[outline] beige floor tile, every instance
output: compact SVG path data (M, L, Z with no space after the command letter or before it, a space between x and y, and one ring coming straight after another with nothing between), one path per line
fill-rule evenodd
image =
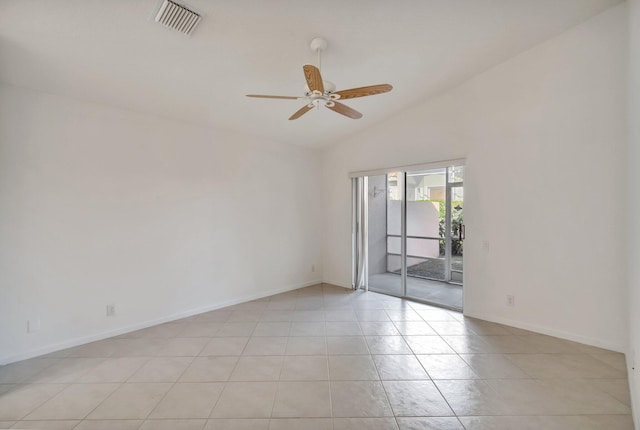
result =
M326 336L362 336L363 334L359 324L357 322L351 321L346 322L340 321L336 322L332 321L328 321L326 324Z
M334 310L331 304L325 304L325 320L328 322L357 322L357 316L355 312L350 309L338 310Z
M202 430L206 424L206 420L202 419L167 419L155 420L151 419L144 422L140 428L140 430Z
M24 385L4 385L0 386L0 420L4 421L19 420L36 408L53 397L65 388L66 384L28 384Z
M145 419L170 389L172 385L171 383L127 383L122 385L94 410L87 418L90 419L101 419L105 420L114 419Z
M382 385L379 381L333 381L331 384L331 399L333 414L334 417L356 418L361 417L382 417L393 416L393 413Z
M182 357L180 356L193 357L198 356L205 346L210 342L209 338L197 337L192 338L177 338L167 339L159 349L156 355L161 356L167 356Z
M295 418L300 417L331 417L330 387L329 382L309 381L302 382L279 382L278 388L273 408L272 417L284 418L285 417Z
M468 317L464 317L462 322L470 329L476 334L481 335L510 335L514 334L508 329L510 327L499 324L481 320L474 318Z
M286 349L286 355L327 355L327 341L325 337L290 337Z
M239 359L229 379L231 381L279 381L280 374L284 358L281 356L244 356Z
M219 399L211 416L213 418L270 418L277 389L278 382L228 382Z
M250 338L248 337L217 337L211 339L208 344L204 347L200 353L201 356L228 356L235 355L237 356L241 355L247 344Z
M364 336L341 336L337 337L328 337L326 338L328 354L333 355L354 355L369 354L369 350L366 342Z
M372 309L368 310L360 310L356 311L356 314L358 321L365 322L387 322L391 321L387 313L382 309Z
M391 321L395 322L404 321L423 321L422 317L418 313L411 309L406 308L399 310L387 310L385 311L389 317Z
M496 391L484 381L480 380L436 380L435 383L437 387L457 416L480 415L508 415L516 413L517 408L515 408L512 400L502 391Z
M191 357L159 357L150 359L128 379L128 382L176 382L194 359Z
M226 310L216 310L204 313L198 315L196 319L197 321L218 322L226 322L232 313L232 311Z
M376 336L374 335L383 336L395 336L400 335L393 322L366 321L361 321L360 326L363 333L368 336Z
M74 428L74 430L135 430L139 429L143 422L142 420L84 420L79 423L77 427Z
M327 356L286 356L284 359L280 376L280 381L295 381L318 380L329 380L328 364L328 360Z
M511 354L509 357L515 364L533 378L543 378L547 379L552 378L591 378L602 379L625 378L626 372L618 370L599 360L587 354Z
M464 324L460 322L456 321L433 321L428 324L438 335L470 335L476 334L471 328Z
M522 337L514 336L493 335L487 336L483 335L481 337L495 353L505 353L514 354L518 353L531 354L538 353L539 349L535 346L523 340Z
M204 357L195 357L180 377L180 382L222 382L227 381L239 360L239 356L208 356Z
M0 420L0 424L86 430L160 428L225 430L310 429L462 429L449 404L469 429L620 430L633 428L625 358L623 354L472 318L459 313L371 292L355 292L327 285L317 285L151 327L0 368Z
M170 418L175 419L198 418L208 418L216 403L224 387L224 383L176 383L150 414L149 419L163 419Z
M603 429L612 430L633 430L634 428L632 417L631 415L585 415L579 416L567 417L566 422L571 423L576 430L599 430ZM564 429L568 428L566 425Z
M626 379L590 379L587 383L605 392L627 406L631 406L631 401L628 380Z
M451 315L451 312L443 309L433 308L429 310L419 310L415 311L427 322L444 321L458 321L455 317Z
M297 430L301 429L308 430L333 430L333 423L331 419L327 418L277 418L270 420L269 430Z
M536 353L567 353L571 354L580 353L580 352L573 342L569 342L558 338L539 334L532 334L520 336L520 339L536 348Z
M374 355L373 358L381 379L384 380L418 380L429 379L429 377L418 360L414 355Z
M269 419L210 419L205 426L204 430L268 430L269 426Z
M0 421L0 429L8 429L15 424L15 421Z
M261 313L260 311L250 310L234 310L227 320L227 322L255 322L260 321Z
M251 336L257 324L254 322L226 322L216 335L219 337L240 337Z
M300 337L315 336L324 336L326 330L324 321L312 321L308 322L298 321L294 321L291 325L290 336Z
M466 430L512 430L516 429L521 430L573 430L567 424L565 417L555 417L549 420L547 417L529 416L499 417L501 416L482 416L480 417L459 417Z
M324 311L320 310L300 310L296 309L293 313L292 317L292 321L297 322L323 322L325 317L324 315Z
M289 336L290 329L292 324L288 322L266 322L262 321L257 324L256 328L253 333L253 336Z
M0 366L0 384L13 383L18 383L23 382L49 367L60 362L63 359L57 358L35 358L10 364L4 366Z
M431 355L418 355L417 358L432 379L478 379L478 377L464 360L457 355L451 354L433 354Z
M522 380L486 380L487 384L504 399L508 400L511 410L517 415L569 415L592 414L630 414L630 408L606 393L590 385L588 380L574 380L570 379L558 380Z
M477 417L461 417L460 420L464 425L467 430L537 430L541 429L548 430L633 430L633 424L630 415L589 415L587 416L524 416L502 417L493 416Z
M627 365L625 355L620 353L616 353L612 352L613 353L609 353L589 354L593 357L605 363L614 368L623 372L627 373Z
M530 376L514 364L509 355L495 354L461 354L460 356L471 368L475 374L482 379L515 379L530 378Z
M432 381L385 381L384 384L391 406L396 416L450 416L454 415L447 403Z
M458 419L453 417L425 417L407 418L401 417L397 419L400 430L465 430L464 428Z
M119 384L111 383L97 383L95 384L74 384L67 387L62 391L29 414L25 419L30 420L71 420L76 419L80 420L84 418L114 391L118 388Z
M249 340L242 354L245 355L284 355L286 350L288 338L286 337L251 337Z
M68 351L67 357L109 357L113 354L114 348L115 339L106 339L99 341L90 343L71 348Z
M413 353L402 336L366 336L367 343L369 346L369 351L373 354L413 354Z
M267 310L262 313L261 321L268 322L291 322L293 317L293 311L287 310Z
M369 380L381 380L371 355L333 355L328 357L329 361L329 376L332 381Z
M12 429L27 429L31 430L35 429L42 430L71 430L75 428L80 421L78 420L39 420L35 421L19 421L13 425Z
M335 418L333 430L398 430L395 418Z
M496 349L486 342L482 336L474 335L452 336L447 335L441 337L455 352L460 354L491 353L499 353ZM421 353L414 350L417 354Z
M107 359L89 372L86 373L77 379L77 382L85 383L114 382L123 382L127 380L150 359L142 357L118 357Z
M185 327L183 323L179 322L170 322L154 326L134 332L131 336L138 338L155 338L166 339L176 337Z
M126 338L124 339L116 339L114 342L114 350L112 356L115 357L125 357L142 356L147 357L156 355L162 346L166 339L160 338Z
M223 326L223 323L219 322L193 322L185 325L184 330L178 334L181 337L212 337L216 336Z
M420 321L396 321L394 323L396 327L400 334L404 335L433 336L437 334L428 323Z
M437 336L405 336L405 340L415 355L416 354L453 354L454 352L450 346L441 338Z
M105 358L66 358L53 365L48 367L29 378L29 382L38 383L67 383L76 382L79 378L105 361Z

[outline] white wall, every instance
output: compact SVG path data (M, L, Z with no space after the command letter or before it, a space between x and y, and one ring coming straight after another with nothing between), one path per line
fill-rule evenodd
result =
M628 169L629 193L628 200L629 204L628 225L630 230L628 259L630 296L629 303L630 329L629 352L627 360L632 401L632 406L636 428L640 428L640 371L637 367L637 355L640 350L640 277L640 226L640 186L640 130L640 0L629 0L630 32L629 38L630 44L629 94L630 98L629 123L629 156Z
M211 130L156 117L109 108L7 86L0 86L0 364L135 327L320 281L321 270L320 231L322 227L319 159L312 150L266 142L257 138ZM26 320L41 319L41 331L27 335ZM117 317L106 318L105 306L112 303L116 305Z
M624 3L478 76L459 87L407 111L326 151L323 159L327 231L324 244L324 281L344 285L349 285L350 217L350 187L346 172L415 164L466 157L465 186L465 220L468 228L465 249L465 310L466 314L623 351L627 343L626 284L624 238L625 209L627 198L625 182L627 23L627 9ZM506 294L515 294L516 307L506 307ZM485 240L489 245L489 252L482 251Z

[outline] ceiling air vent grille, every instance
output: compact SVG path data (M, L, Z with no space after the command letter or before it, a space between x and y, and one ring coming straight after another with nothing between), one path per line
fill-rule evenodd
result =
M155 21L171 29L179 31L185 34L190 35L201 19L200 15L181 5L170 0L164 0L155 18Z

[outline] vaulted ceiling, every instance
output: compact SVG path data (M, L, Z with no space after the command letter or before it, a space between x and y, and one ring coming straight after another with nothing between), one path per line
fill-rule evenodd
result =
M613 6L621 0L256 0L190 0L182 2L203 14L203 19L190 38L153 22L161 0L0 0L0 81L6 83L136 111L262 136L271 140L317 147L334 143L449 88ZM317 57L308 44L317 35L327 39L329 46L323 55L322 72L324 79L334 82L341 89L381 83L393 84L393 92L344 102L364 114L363 119L353 120L324 109L313 110L294 122L287 118L303 105L303 101L250 99L243 96L248 93L303 95L304 86L303 64L316 64Z

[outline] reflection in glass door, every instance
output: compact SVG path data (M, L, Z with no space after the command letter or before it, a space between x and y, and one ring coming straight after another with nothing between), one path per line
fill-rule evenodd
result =
M464 166L387 173L357 179L363 185L354 202L362 201L362 223L366 226L364 252L365 271L360 279L354 278L354 287L363 286L377 292L403 297L408 297L454 309L462 309L463 255L464 228L463 219L464 190L463 185Z
M367 282L370 290L398 296L404 296L403 277L403 261L402 257L404 249L403 236L404 220L403 189L404 174L399 172L394 172L383 175L368 176L367 208L368 238L368 259Z

